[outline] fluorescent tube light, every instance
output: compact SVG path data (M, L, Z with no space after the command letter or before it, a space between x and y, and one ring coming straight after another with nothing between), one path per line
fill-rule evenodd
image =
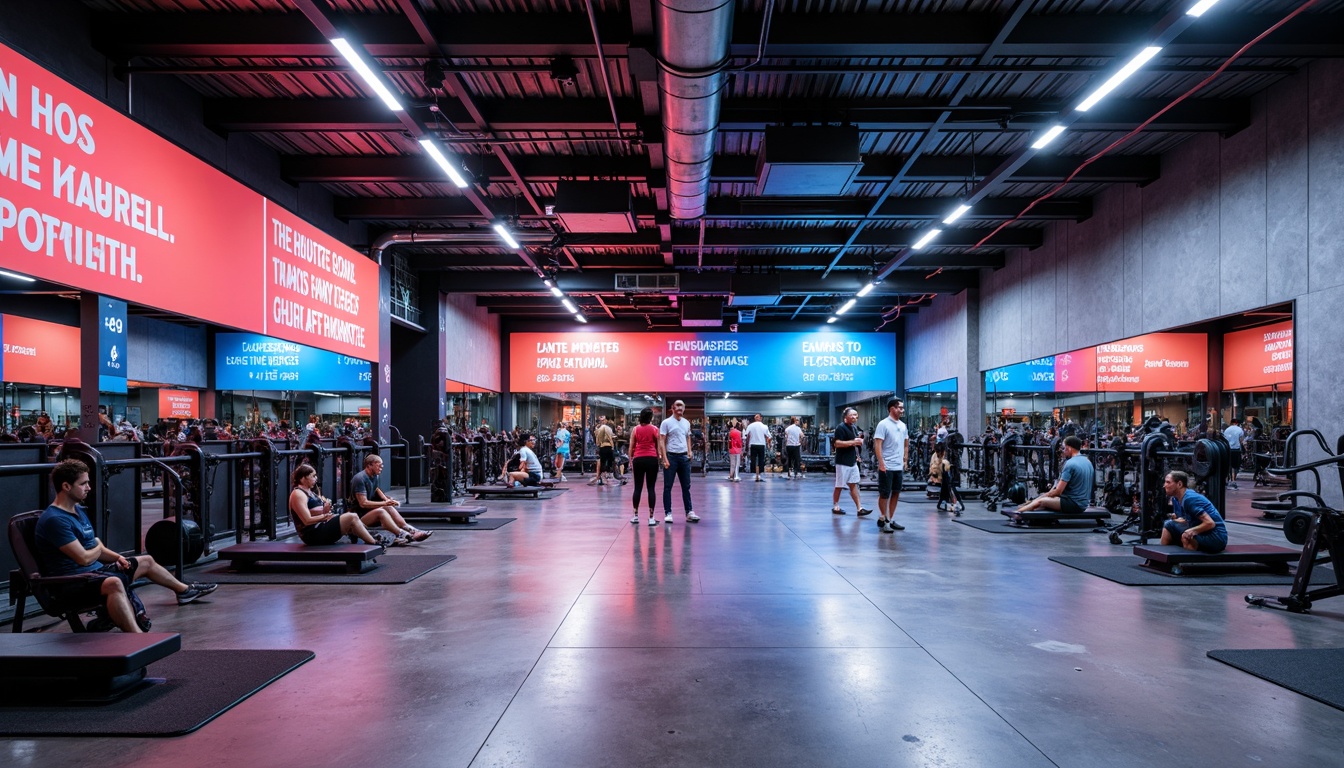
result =
M839 317L833 316L832 316L826 321L829 325L830 324L837 322L838 318Z
M1080 112L1086 112L1108 94L1136 72L1136 71L1163 49L1159 46L1150 46L1145 48L1136 55L1118 72L1106 81L1074 109Z
M549 288L552 294L557 297L563 297L563 291L556 286L553 285Z
M911 247L911 249L916 251L921 250L934 240L943 230L935 228L930 230L926 233L915 243Z
M418 141L422 147L449 177L457 188L465 188L469 185L461 174L448 160L433 140L429 138L422 138Z
M950 225L959 219L965 214L971 210L971 205L961 204L942 221L946 225Z
M842 315L849 311L857 302L857 298L850 298L846 303L836 310L835 315Z
M565 308L572 313L577 314L578 310L572 302L567 298L562 299L562 303Z
M872 282L869 282L858 291L857 294L858 297L865 297L875 289L876 284Z
M520 248L520 245L507 229L501 224L495 224L493 227L494 230L505 243L511 248L516 250Z
M549 279L544 279L543 282L544 285L549 288L553 286L553 282Z
M1200 0L1186 12L1187 16L1197 17L1201 16L1216 4L1219 0Z
M585 316L580 313L576 313L574 316L579 322L585 324L588 322Z
M33 278L5 270L0 270L0 276L6 277L25 282L32 283L37 281Z
M1065 131L1065 127L1061 125L1056 125L1051 128L1031 145L1031 149L1042 149L1051 143L1056 138Z
M403 111L403 107L383 82L372 70L350 43L345 38L333 38L331 42L351 66L386 105L389 109L395 112Z

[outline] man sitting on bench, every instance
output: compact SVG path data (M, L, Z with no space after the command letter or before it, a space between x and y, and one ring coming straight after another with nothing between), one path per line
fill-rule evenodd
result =
M422 531L410 526L396 510L398 502L387 497L378 486L376 479L383 469L383 460L377 453L371 453L365 456L364 470L354 476L351 483L355 511L366 526L380 525L395 537L392 546L403 546L410 542L420 542L430 537L432 532Z
M542 477L542 465L534 450L536 439L535 435L528 433L519 436L517 456L519 460L519 466L517 470L504 472L505 478L509 485L516 487L521 486L540 486Z
M52 485L57 491L56 500L39 516L34 535L34 552L42 575L53 576L93 573L103 577L56 593L56 600L76 599L96 603L99 595L106 602L109 619L125 633L141 633L129 595L132 583L142 577L176 592L178 605L184 605L216 590L217 584L181 582L147 555L127 558L105 547L96 536L82 504L91 490L88 466L78 460L66 460L57 464L51 474Z
M1073 515L1083 515L1091 502L1094 477L1094 469L1089 459L1081 455L1082 443L1077 436L1069 436L1064 439L1062 451L1065 458L1059 479L1050 490L1018 508L1018 513L1042 510Z
M321 497L313 490L317 480L316 470L310 464L300 464L294 471L292 477L293 488L289 501L289 510L300 538L304 544L311 546L331 545L339 542L343 536L350 536L353 542L359 540L371 545L388 547L394 545L394 541L384 533L372 534L354 512L346 512L338 516L332 512L330 500Z
M1178 544L1188 550L1215 554L1221 552L1226 548L1228 540L1227 530L1223 519L1210 500L1198 492L1188 489L1189 476L1183 471L1174 471L1167 474L1164 483L1164 491L1172 499L1173 511L1164 524L1160 544L1165 545Z

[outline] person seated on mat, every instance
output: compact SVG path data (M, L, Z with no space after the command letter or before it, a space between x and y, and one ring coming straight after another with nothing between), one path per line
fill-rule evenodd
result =
M1227 529L1222 517L1209 499L1196 491L1188 489L1189 476L1184 471L1174 471L1167 474L1163 484L1164 491L1172 501L1173 510L1163 527L1160 544L1165 545L1179 545L1188 550L1215 554L1224 550L1228 541Z
M355 511L366 526L380 525L395 537L413 542L420 542L430 537L432 532L421 531L408 524L396 510L399 502L386 496L378 486L376 478L383 470L383 460L377 453L368 453L364 460L364 469L352 479L351 486ZM400 546L406 543L394 539L393 546Z
M344 535L371 545L386 547L394 545L393 539L383 534L371 533L355 512L346 512L338 516L333 513L331 501L322 497L314 490L317 483L317 473L313 466L301 463L292 474L292 490L289 500L289 510L300 538L307 545L313 546L337 544Z
M1062 452L1065 459L1057 482L1050 490L1018 508L1019 513L1043 510L1068 514L1082 514L1091 502L1093 490L1094 469L1089 459L1081 455L1082 441L1076 436L1069 436L1063 440Z
M540 486L542 477L542 465L535 452L536 436L530 433L525 433L519 437L517 455L519 459L519 469L505 472L505 480L516 487L521 486Z
M218 585L211 583L182 583L147 554L127 558L105 547L96 536L82 504L91 490L88 466L77 460L64 460L51 471L52 486L57 490L55 501L39 516L34 535L34 551L41 573L47 577L92 573L102 577L58 592L54 595L59 601L104 602L110 619L124 633L139 633L143 631L137 619L130 596L131 585L140 577L176 592L178 605L184 605L214 591Z

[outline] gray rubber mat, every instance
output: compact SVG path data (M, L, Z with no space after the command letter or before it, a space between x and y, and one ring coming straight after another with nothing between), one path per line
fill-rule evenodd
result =
M1220 650L1208 651L1207 656L1265 680L1335 708L1344 710L1344 648L1323 649Z
M1142 566L1143 558L1129 555L1109 556L1050 556L1051 561L1128 586L1198 586L1221 585L1292 585L1292 575L1271 573L1267 567L1254 564L1233 564L1184 567L1185 575L1175 576ZM1328 584L1334 581L1333 571L1323 567L1316 567L1312 575L1312 584Z
M232 571L227 564L196 572L196 580L226 584L404 584L456 559L456 555L384 555L379 557L373 570L362 574L346 573L344 564L314 563L262 563L246 571Z

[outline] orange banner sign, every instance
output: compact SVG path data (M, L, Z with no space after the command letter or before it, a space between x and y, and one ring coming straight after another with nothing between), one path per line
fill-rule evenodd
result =
M184 390L159 389L159 414L161 419L190 418L196 418L199 411L199 392Z
M80 387L80 328L10 315L2 315L0 319L0 334L3 338L3 358L0 362L0 381L74 388Z
M1267 389L1273 386L1291 385L1294 377L1294 332L1292 320L1226 334L1224 338L1224 390Z

